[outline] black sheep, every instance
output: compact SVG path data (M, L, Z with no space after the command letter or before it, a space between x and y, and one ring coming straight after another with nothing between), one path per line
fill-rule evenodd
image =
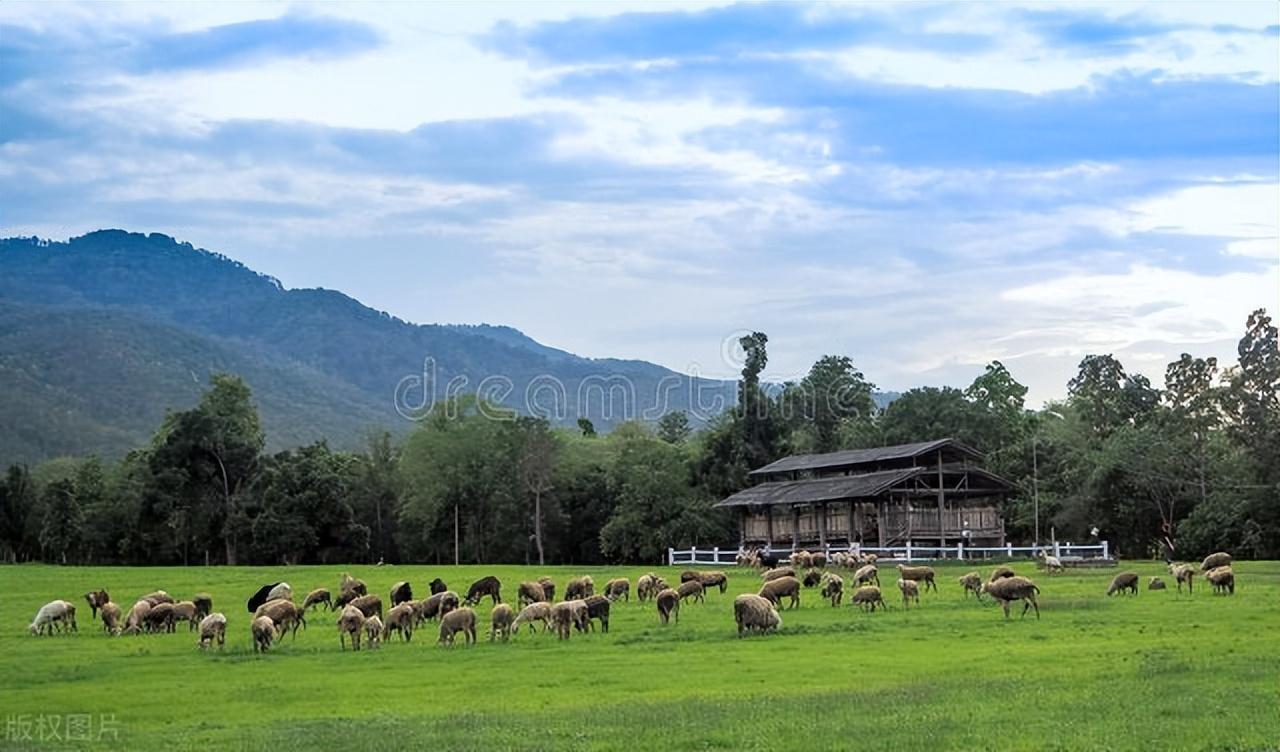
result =
M471 605L477 604L485 595L491 597L495 605L501 600L500 595L500 581L495 576L487 576L473 583L468 591L465 601L466 604Z
M282 583L279 582L262 586L247 602L247 611L254 614L260 606L267 601L269 593L277 586Z

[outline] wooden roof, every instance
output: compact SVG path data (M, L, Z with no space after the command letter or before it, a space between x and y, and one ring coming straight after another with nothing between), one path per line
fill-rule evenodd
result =
M931 441L883 447L825 453L790 456L751 471L749 475L758 477L794 471L845 468L855 469L859 466L872 465L888 461L908 459L942 449L949 449L977 460L983 459L980 452L951 438L944 438Z
M931 476L937 469L922 467L910 467L877 472L803 479L765 482L744 489L717 503L716 507L729 507L787 505L863 499L878 497L893 489L903 490L900 484L919 476ZM952 466L943 471L951 477L962 471L972 480L977 479L981 485L966 490L952 489L946 491L948 496L989 495L994 492L1005 492L1013 490L1013 485L995 474L973 467L958 471Z

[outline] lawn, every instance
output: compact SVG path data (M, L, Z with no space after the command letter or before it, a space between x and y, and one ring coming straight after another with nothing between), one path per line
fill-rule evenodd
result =
M252 651L245 600L260 584L286 579L299 599L314 586L336 589L340 572L348 569L384 597L392 582L409 579L421 593L437 575L458 591L487 573L502 578L504 599L513 604L518 581L548 573L562 589L571 575L636 578L645 568L471 567L118 568L0 567L0 687L6 726L0 747L82 749L97 743L117 749L255 748L380 749L1036 749L1280 749L1280 562L1239 562L1235 596L1214 596L1201 579L1194 595L1145 590L1146 576L1165 573L1158 562L1124 562L1144 576L1139 596L1104 597L1113 570L1076 571L1050 577L1025 562L1013 566L1040 584L1042 618L1004 619L998 607L964 598L955 578L973 566L939 566L939 592L925 593L920 608L903 609L889 570L882 572L889 611L867 614L847 604L835 610L807 589L800 609L784 611L779 634L737 639L731 599L760 585L754 572L730 570L730 591L682 608L678 625L659 626L653 604L615 603L610 631L558 641L551 634L523 635L509 642L442 649L429 625L408 644L396 641L374 651L340 652L333 613L312 612L307 629L261 656ZM126 612L136 597L159 587L182 599L206 590L229 619L227 647L202 654L184 624L174 634L108 638L89 614L82 593L103 586ZM25 628L40 605L56 597L77 603L80 634L32 638ZM490 610L487 603L476 609L485 630ZM658 571L671 582L680 579L675 569Z

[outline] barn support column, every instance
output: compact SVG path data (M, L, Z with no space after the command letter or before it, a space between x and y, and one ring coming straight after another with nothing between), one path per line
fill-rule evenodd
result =
M852 546L855 540L855 537L860 531L855 532L855 503L850 500L848 508L848 543Z
M774 531L772 505L766 505L766 511L767 547L772 549L774 542Z
M940 450L937 454L937 496L939 531L939 547L945 547L947 543L945 525L945 486L943 472L942 453Z
M817 505L819 542L820 548L825 554L826 550L826 503Z
M888 505L887 503L883 504L878 499L876 502L878 536L877 545L881 547L886 546L886 540L885 515Z
M800 515L798 506L792 506L792 543L791 547L793 551L798 550L799 532L799 519Z

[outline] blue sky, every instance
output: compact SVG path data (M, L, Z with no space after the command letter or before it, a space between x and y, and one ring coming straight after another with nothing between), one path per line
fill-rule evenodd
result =
M640 358L709 375L734 374L724 343L747 329L771 334L771 378L796 378L823 353L847 354L882 388L966 383L997 358L1032 388L1032 402L1059 397L1082 356L1106 351L1160 383L1165 364L1185 351L1231 361L1246 314L1258 305L1280 310L1280 10L1275 3L861 5L612 3L327 4L62 4L0 3L0 233L62 238L103 227L160 232L227 254L294 287L329 286L410 321L509 323L548 344L590 356Z

